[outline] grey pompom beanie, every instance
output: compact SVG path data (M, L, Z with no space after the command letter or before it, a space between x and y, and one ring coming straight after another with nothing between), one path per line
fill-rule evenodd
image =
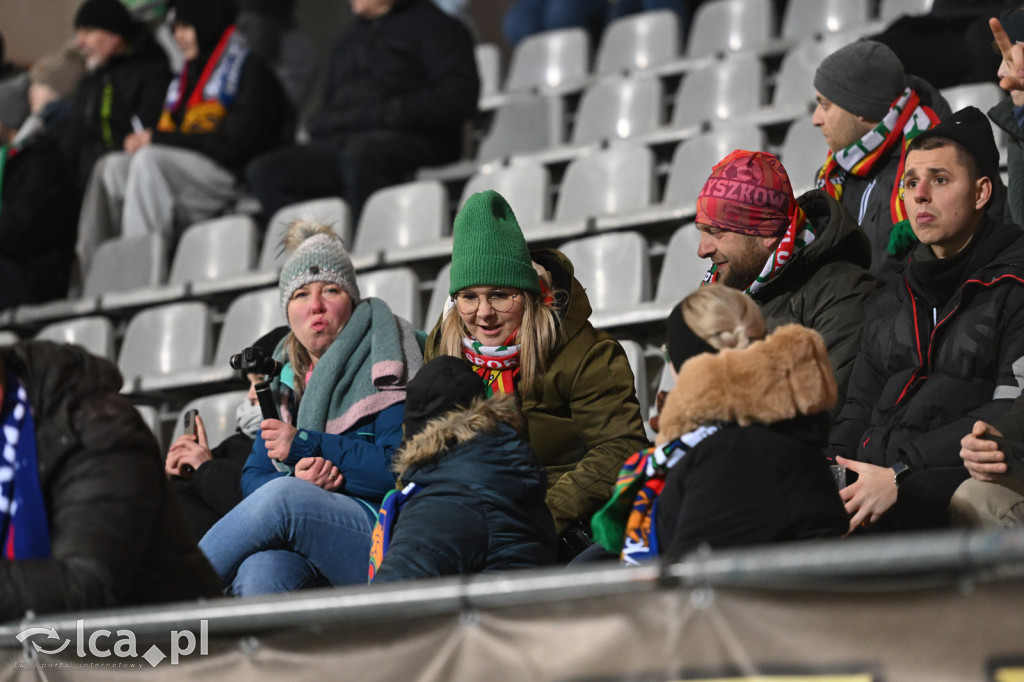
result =
M871 121L879 121L885 116L893 102L902 94L906 87L904 67L896 54L887 46L877 41L861 40L845 46L826 57L817 68L814 78L814 88L830 101L853 114Z
M298 221L290 227L284 241L286 245L298 243L283 265L279 281L280 298L282 309L287 319L289 301L296 290L303 286L316 282L332 283L338 285L350 295L353 306L358 305L360 296L353 265L339 238L329 227L303 221Z

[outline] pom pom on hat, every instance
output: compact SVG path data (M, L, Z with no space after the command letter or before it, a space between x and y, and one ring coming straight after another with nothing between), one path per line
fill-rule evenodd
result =
M359 304L360 296L353 265L343 246L341 238L328 226L314 221L298 220L291 224L282 241L283 249L290 253L283 266L279 281L282 308L287 319L288 304L295 291L301 287L315 282L334 283L350 294L353 306Z
M461 289L474 286L497 286L514 288L540 294L540 282L519 224L509 204L497 191L488 190L470 196L455 218L453 230L453 244L449 294L453 295Z

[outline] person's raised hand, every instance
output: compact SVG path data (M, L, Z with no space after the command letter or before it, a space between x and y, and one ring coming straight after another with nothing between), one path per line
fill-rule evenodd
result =
M288 458L291 444L298 431L294 427L278 419L267 419L260 423L261 434L266 446L268 457L283 462Z
M206 433L201 417L197 414L196 421L196 434L183 434L175 440L168 452L165 464L165 471L168 475L177 476L182 476L189 472L181 470L184 465L189 465L194 472L204 463L213 459L212 453L209 447Z
M998 18L990 18L989 23L990 29L1003 60L1004 67L1000 69L1000 87L1012 93L1024 90L1024 44L1016 44L1012 42Z

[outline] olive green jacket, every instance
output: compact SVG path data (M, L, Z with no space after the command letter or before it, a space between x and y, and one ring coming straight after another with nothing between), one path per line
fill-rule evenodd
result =
M573 266L565 256L553 249L531 252L532 257L552 274L554 291L569 291L568 300L561 310L560 338L546 372L532 388L522 393L522 408L527 420L529 441L539 460L548 472L547 501L559 535L575 521L589 522L590 516L608 500L620 469L627 456L648 446L635 390L634 377L625 354L618 342L604 332L595 330L588 320L592 310L583 287L573 274ZM427 361L438 354L440 334L438 323L427 340L425 355Z

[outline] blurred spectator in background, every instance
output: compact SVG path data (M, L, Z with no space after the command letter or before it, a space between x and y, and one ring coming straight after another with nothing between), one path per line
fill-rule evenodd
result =
M295 0L240 0L238 18L236 24L239 32L245 36L253 52L261 57L276 73L293 106L297 109L301 107L309 93L316 66L316 58L313 45L309 38L296 27L294 21Z
M461 154L463 123L476 112L479 87L472 38L465 26L436 7L430 0L349 0L356 19L344 30L330 57L329 74L322 106L307 122L311 142L270 152L254 160L246 170L251 188L267 216L290 203L327 196L343 196L357 219L367 198L378 189L410 180L417 168L456 161Z
M0 83L0 309L26 303L36 303L66 296L72 267L75 239L75 190L56 141L39 126L30 126L19 132L29 115L29 75L23 74Z
M702 0L517 0L507 9L503 22L504 35L510 47L514 47L528 36L545 31L577 27L586 29L590 36L592 46L596 46L606 25L619 18L633 13L665 9L675 11L680 17L682 35L685 36L693 12Z
M1001 57L997 73L1000 86L1010 95L988 111L988 117L1007 134L1007 165L1009 186L1007 196L1007 219L1018 225L1024 225L1024 73L1024 14L1024 9L1013 9L990 21L990 29Z
M31 115L26 125L39 126L66 144L71 141L65 133L72 120L72 96L85 72L85 63L82 54L72 47L67 47L39 59L32 66L29 72L30 77L29 100ZM72 148L61 148L66 158L71 158L76 151Z
M171 85L156 129L142 129L125 136L123 152L110 153L97 164L79 222L79 244L97 244L112 235L135 236L158 233L173 241L181 227L216 215L238 198L238 175L251 158L288 138L293 110L275 75L234 30L235 8L233 0L177 0L173 35L187 60L181 72Z
M820 130L830 150L818 174L816 185L841 203L853 216L867 235L871 245L871 270L883 283L900 282L906 252L916 243L900 193L906 145L916 136L950 114L948 105L937 90L920 78L905 75L903 64L891 49L881 43L862 40L847 45L826 57L815 71L814 82L818 102L812 121Z

